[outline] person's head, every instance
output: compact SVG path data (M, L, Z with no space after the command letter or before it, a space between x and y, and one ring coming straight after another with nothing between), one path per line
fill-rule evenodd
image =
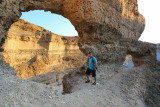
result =
M91 52L88 52L89 57L92 57L93 56Z

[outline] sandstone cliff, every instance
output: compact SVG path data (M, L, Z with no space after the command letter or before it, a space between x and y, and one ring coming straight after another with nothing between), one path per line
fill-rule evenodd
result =
M78 67L84 64L85 62L85 55L79 50L78 43L78 37L65 37L54 34L48 31L41 27L32 24L21 19L20 20L13 24L9 30L8 32L8 36L6 40L4 46L3 44L4 51L3 53L5 62L11 64L9 65L15 68L17 72L17 76L21 78L27 78L41 74L51 71L58 71L63 70L69 68L73 68Z

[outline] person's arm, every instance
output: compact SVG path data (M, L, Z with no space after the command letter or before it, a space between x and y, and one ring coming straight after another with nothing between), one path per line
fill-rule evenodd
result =
M89 55L88 53L88 58L86 59L89 59Z
M95 69L97 65L97 60L95 63L94 69Z

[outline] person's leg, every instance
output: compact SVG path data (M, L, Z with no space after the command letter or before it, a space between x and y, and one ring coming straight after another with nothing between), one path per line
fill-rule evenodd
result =
M89 82L89 76L90 75L86 74L87 79Z
M92 77L94 77L94 81L92 85L96 85L96 70L93 70L92 73Z
M89 68L88 68L85 74L86 74L87 79L86 83L89 83L90 81L89 77L90 73L90 72Z
M96 76L93 78L95 79L94 83L96 83Z

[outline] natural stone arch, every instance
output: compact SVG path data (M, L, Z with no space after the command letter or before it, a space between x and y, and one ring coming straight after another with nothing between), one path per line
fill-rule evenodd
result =
M79 0L38 0L2 0L0 4L1 10L0 31L1 38L6 38L6 33L12 24L13 23L18 20L22 12L33 10L40 10L51 11L52 13L56 13L68 18L75 27L78 32L79 38L80 36L79 45L80 49L85 53L85 51L91 50L94 54L100 61L112 63L123 63L126 55L127 48L133 43L137 41L144 29L145 22L143 16L138 13L138 8L135 0L130 1L130 0L112 0L107 1L101 0L83 0L85 1Z
M19 19L20 15L22 11L27 11L35 9L42 9L47 11L51 11L55 13L61 14L69 19L76 28L78 32L80 37L79 45L82 51L92 49L95 55L100 59L97 60L108 61L113 63L116 61L120 63L123 62L123 57L125 57L127 48L135 41L137 41L144 29L144 19L137 11L137 6L128 1L131 0L62 0L5 0L0 0L0 38L6 38L8 29L9 29L11 24ZM8 90L8 85L1 91L5 93L5 95L1 95L6 97L2 98L2 102L7 102L6 105L12 105L18 102L22 102L22 100L18 100L23 98L27 94L23 94L24 92L29 93L31 92L30 89L42 89L36 92L40 95L32 96L27 96L28 101L34 101L40 104L46 103L44 99L47 97L43 97L42 94L47 92L47 95L50 95L50 92L54 89L45 90L45 88L49 89L51 87L44 87L41 85L36 84L32 84L29 82L25 82L19 79L15 79L7 76L11 70L7 70L4 72L8 72L2 77L2 82L4 82L3 87L7 85L4 83L9 83L10 90ZM148 92L142 94L146 97L148 102L148 98L155 98L150 96L154 96L153 92L156 93L155 88L154 89L155 84L152 85L152 83L157 83L159 82L149 81L155 77L148 75L150 79L146 79L149 85L148 87L152 87ZM12 99L19 99L15 101L9 100L13 103L9 103L8 99L11 99L10 93L16 93L12 95L19 96ZM128 84L124 84L124 89L117 92L123 91L127 93L129 91L124 91ZM153 103L158 104L157 100L153 99ZM117 84L121 82L122 79L118 79ZM53 104L50 99L47 103ZM42 8L41 4L47 4ZM127 76L130 77L130 73L123 76ZM150 95L145 96L149 91ZM25 87L21 88L24 83ZM71 7L75 4L75 8ZM121 56L118 56L120 52L121 52ZM133 90L134 92L138 92L137 90ZM16 94L19 90L20 94ZM139 104L139 100L134 100L137 101ZM53 7L49 9L49 6ZM71 78L71 75L67 76ZM137 81L137 75L135 79ZM7 79L3 79L4 76ZM156 84L156 87L160 85ZM130 94L128 95L131 99ZM27 103L29 102L25 102L24 105ZM80 18L75 18L79 16ZM139 77L141 80L141 75ZM123 84L123 82L119 85ZM133 100L129 101L133 102ZM91 3L86 2L92 2ZM32 86L35 85L35 87ZM23 104L24 103L18 103ZM142 84L138 85L139 86ZM51 96L54 97L56 96Z
M157 48L156 44L147 43L147 42L138 41L133 44L132 45L127 51L127 55L128 54L132 56L132 60L134 64L135 67L142 66L142 65L153 68L154 67L156 67L156 62L157 64L156 57L156 52Z

